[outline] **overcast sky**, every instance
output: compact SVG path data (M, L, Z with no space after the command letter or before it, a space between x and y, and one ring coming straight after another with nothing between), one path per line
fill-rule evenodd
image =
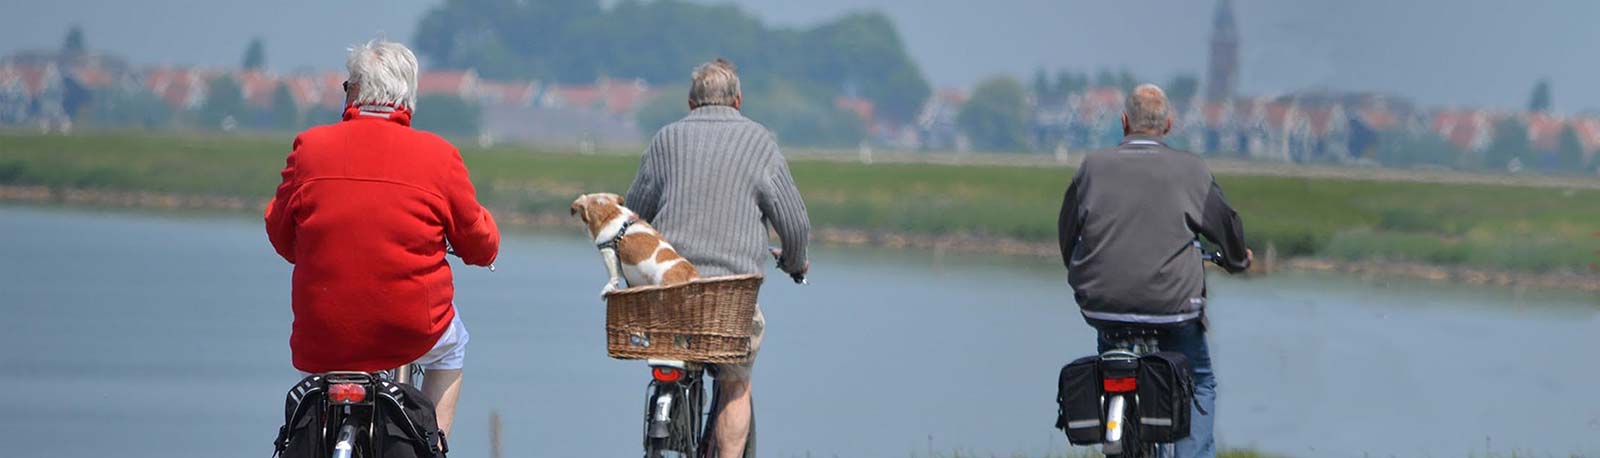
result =
M1236 0L1243 61L1241 93L1267 95L1314 87L1380 91L1407 95L1429 105L1515 107L1524 105L1534 82L1542 76L1553 80L1556 109L1565 113L1600 108L1600 3L1596 0ZM1036 67L1089 69L1126 67L1159 83L1179 72L1203 73L1214 0L721 0L740 4L770 23L800 27L866 7L887 13L896 23L926 75L938 86L966 86L990 74L1007 73L1028 78ZM127 56L137 64L238 65L250 37L266 38L269 66L280 71L340 68L344 46L380 35L408 41L421 14L440 0L333 1L317 0L0 0L0 54L20 49L58 47L69 24L83 24L90 47Z

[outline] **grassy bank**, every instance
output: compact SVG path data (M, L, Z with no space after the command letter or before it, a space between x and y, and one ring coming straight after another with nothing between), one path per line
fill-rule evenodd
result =
M1251 242L1259 251L1270 242L1282 256L1362 261L1398 261L1540 273L1559 272L1593 274L1600 257L1600 189L1421 182L1233 174L1218 178L1245 220ZM791 166L818 226L874 234L896 234L927 237L958 236L1015 240L1046 246L1053 241L1059 200L1072 171L1063 167L982 165L890 164L866 165L826 160L795 160ZM0 133L0 185L165 193L266 200L276 184L289 138L99 133L66 137ZM563 213L576 193L601 191L624 192L632 177L638 158L626 155L541 154L518 148L462 149L485 202L493 208L531 214Z

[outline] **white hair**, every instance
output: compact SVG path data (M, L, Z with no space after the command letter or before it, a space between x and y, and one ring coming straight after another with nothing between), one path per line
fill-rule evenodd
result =
M1125 104L1124 114L1127 118L1129 130L1134 133L1154 134L1159 135L1165 133L1170 115L1170 109L1168 100L1163 90L1154 84L1141 84L1128 94Z
M733 106L741 90L735 66L730 62L724 59L719 58L696 67L692 75L692 83L689 95L689 102L692 107L710 106L714 105L727 106Z
M378 40L374 40L351 48L346 64L349 76L349 82L357 88L354 103L358 105L367 104L385 105L414 110L417 96L419 64L413 52L400 43Z

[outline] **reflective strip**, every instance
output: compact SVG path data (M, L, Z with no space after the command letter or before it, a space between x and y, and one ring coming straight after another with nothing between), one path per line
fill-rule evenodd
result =
M1070 421L1066 424L1069 429L1077 429L1098 427L1101 423L1099 419L1088 419L1086 420L1080 420Z
M1140 421L1141 424L1156 426L1172 426L1173 420L1169 418L1141 418Z
M1125 145L1143 145L1158 146L1162 144L1155 141L1145 140L1133 140L1125 143Z
M1184 313L1169 315L1152 315L1099 312L1083 310L1082 314L1088 318L1097 320L1132 323L1165 324L1178 323L1198 318L1202 312L1198 310Z

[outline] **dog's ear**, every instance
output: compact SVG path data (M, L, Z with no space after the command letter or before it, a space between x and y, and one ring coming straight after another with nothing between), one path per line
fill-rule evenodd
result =
M570 215L572 216L579 217L583 222L588 223L588 217L582 197L571 205L570 210Z
M624 206L624 197L620 195L616 195L616 204L619 206Z

